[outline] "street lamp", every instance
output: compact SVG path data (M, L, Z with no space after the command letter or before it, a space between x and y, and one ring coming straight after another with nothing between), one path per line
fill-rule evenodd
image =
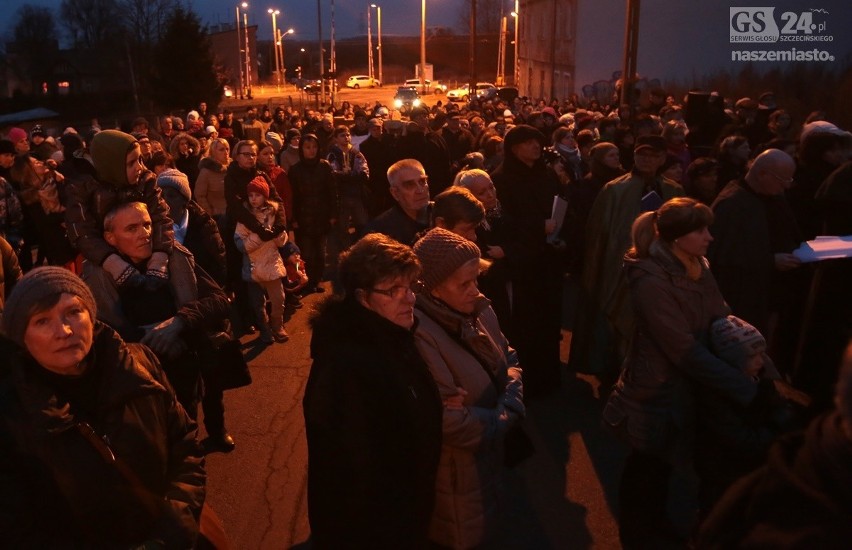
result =
M426 49L426 0L421 0L421 55L419 76L421 91L425 86Z
M371 4L371 8L377 8L377 37L378 45L377 43L378 57L378 80L380 84L383 83L382 58L382 46L381 39L382 35L381 28L381 7L375 4Z
M270 8L266 11L272 16L273 36L273 46L274 50L276 81L279 92L280 90L281 76L279 60L278 33L276 22L276 17L280 14L280 10Z
M276 42L276 48L279 48L280 53L279 54L281 62L281 77L286 87L286 66L284 52L284 37L292 34L295 32L293 28L291 28L282 34L281 29L278 29L278 34Z
M242 42L240 32L240 6L236 5L236 30L238 49L237 63L239 78L239 99L243 100L243 90L242 57Z
M515 87L519 88L519 61L518 57L519 49L519 0L515 0L515 10L510 14L515 18L514 25L514 83Z
M246 96L248 99L252 99L251 67L250 58L250 45L247 13L248 3L243 1L241 5L243 9L243 26L245 33L245 73L247 88L247 92Z
M372 8L368 6L367 15L367 26L368 54L368 76L370 80L369 84L372 88L373 79L374 75L373 68L372 38L371 27L371 16Z

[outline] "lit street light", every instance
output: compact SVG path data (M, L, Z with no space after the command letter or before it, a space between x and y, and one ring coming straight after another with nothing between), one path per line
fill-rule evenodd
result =
M281 77L286 87L286 66L284 52L284 37L292 34L295 32L293 28L291 28L282 34L281 29L278 29L278 34L276 42L276 48L278 48L280 53L279 54L281 62Z
M241 5L243 9L243 26L245 33L245 74L247 91L245 96L249 99L252 99L251 67L250 58L250 45L247 14L248 2L242 2Z
M281 75L279 59L278 36L278 31L276 23L276 17L280 14L280 10L270 8L266 11L272 16L273 36L273 46L274 52L276 80L278 90L280 93Z
M377 35L378 67L378 82L383 83L382 59L381 26L381 6L372 3L369 7L377 9Z
M239 78L239 99L243 100L243 87L242 60L242 42L240 32L240 6L236 5L236 30L238 49L237 63Z
M515 0L515 10L510 14L515 18L514 27L514 70L514 86L520 89L519 82L519 61L518 57L519 49L519 0Z
M421 90L425 87L426 50L426 0L421 0L421 56L419 76Z

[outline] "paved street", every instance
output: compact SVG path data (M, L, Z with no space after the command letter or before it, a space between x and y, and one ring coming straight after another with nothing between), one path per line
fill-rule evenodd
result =
M254 346L255 336L244 337L254 381L251 386L226 393L226 419L238 447L229 455L215 454L208 456L208 499L222 519L235 549L278 549L298 546L309 538L306 495L306 450L301 401L310 366L308 347L310 336L307 322L310 306L326 294L305 298L305 306L287 324L290 342L264 348ZM505 500L510 514L500 538L500 548L534 549L591 548L618 548L617 533L610 504L614 495L614 484L624 451L599 428L599 411L592 384L585 380L566 377L563 389L555 398L529 404L527 427L538 449L535 456L508 474Z

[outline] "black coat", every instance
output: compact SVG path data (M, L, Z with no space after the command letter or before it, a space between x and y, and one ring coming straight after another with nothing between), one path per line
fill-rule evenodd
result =
M86 375L86 393L94 396L92 406L77 406L73 396L82 392L63 393L60 378L39 366L11 341L0 338L0 527L4 548L131 548L158 537L170 548L188 548L193 546L198 530L198 520L205 495L205 474L202 457L196 441L197 428L179 405L153 353L144 346L126 345L110 327L97 322L92 350L87 360L93 362ZM103 437L118 460L132 471L148 494L141 498L115 465L107 462L75 426L82 421L89 423L97 435ZM70 409L64 409L66 395L72 395Z
M442 403L434 382L414 343L413 331L405 330L350 299L343 301L329 300L314 320L311 347L313 362L303 401L308 447L308 506L314 549L338 548L427 548L427 533L435 496L435 479L441 447Z
M313 162L302 160L291 167L288 174L293 193L293 215L299 231L314 235L322 235L327 233L331 226L331 220L337 218L337 201L332 169L330 164L325 160L320 160Z
M186 204L189 215L188 225L183 244L193 255L198 265L202 267L220 286L224 286L226 281L226 257L225 246L217 224L214 219L192 199Z

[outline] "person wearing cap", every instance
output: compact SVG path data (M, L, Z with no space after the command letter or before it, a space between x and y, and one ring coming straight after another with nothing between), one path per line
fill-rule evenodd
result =
M284 144L281 150L278 158L279 166L283 169L285 173L288 173L291 167L299 161L299 143L301 132L295 128L289 128L284 135Z
M359 108L354 111L354 123L350 129L352 146L356 151L360 151L360 146L370 135L368 121L366 112L362 109Z
M451 185L452 181L450 153L446 142L440 134L431 130L429 126L429 111L424 107L415 107L410 113L411 122L407 128L406 135L399 140L399 151L402 158L416 159L422 164L430 180L430 192L433 197Z
M558 192L559 183L557 175L547 164L542 154L545 137L540 131L530 125L517 125L507 133L503 144L504 160L492 176L506 220L503 247L512 287L512 325L503 328L511 340L525 368L525 385L528 396L540 397L557 390L560 384L559 342L561 338L561 306L562 280L560 252L547 241L556 228L556 220L551 219L553 201Z
M206 481L203 458L197 442L197 427L178 403L155 355L145 346L125 343L111 327L97 320L98 308L89 287L73 273L60 267L38 267L22 278L5 304L0 341L0 370L5 374L0 381L0 465L0 508L4 545L12 547L190 548L196 543Z
M586 229L585 250L577 317L572 342L569 366L577 371L592 373L610 379L616 375L625 356L633 333L633 315L621 270L623 256L630 246L632 221L642 212L654 210L666 201L685 194L680 185L659 175L658 171L665 161L667 145L665 139L656 135L638 137L634 149L634 166L630 172L607 183L597 196L590 211Z
M364 156L370 169L368 207L369 218L374 218L392 206L394 201L389 191L389 185L387 177L387 170L396 160L396 143L393 137L384 132L384 121L380 118L372 118L367 123L369 135L360 145L359 149Z
M90 152L97 177L85 176L71 182L68 192L65 215L68 239L87 261L104 268L120 288L143 286L154 289L163 286L168 278L168 259L174 244L173 224L168 215L168 207L162 199L160 190L156 185L156 175L143 167L140 160L141 150L135 138L117 130L104 130L96 134L91 143ZM152 223L152 237L153 253L144 270L144 274L121 258L114 247L103 238L103 221L107 213L120 203L141 200L146 204Z
M347 548L402 549L429 549L429 523L435 503L435 477L441 453L442 401L434 381L415 344L415 292L421 267L412 249L384 235L370 233L341 255L339 270L343 296L333 296L322 303L312 321L311 353L312 363L303 401L308 454L308 513L313 547L318 550Z
M458 172L465 156L474 150L474 138L471 132L461 127L461 123L462 115L457 111L453 111L447 116L446 123L438 132L444 140L448 148L451 165L451 172L454 174Z
M708 348L704 337L714 320L727 315L729 310L704 257L712 239L709 230L714 215L709 207L689 198L677 197L666 202L658 209L646 211L636 218L632 227L632 247L623 257L623 271L636 319L632 341L618 380L603 411L603 422L630 447L619 489L620 508L619 535L624 548L659 548L677 541L667 515L668 485L675 464L689 464L696 425L693 385L711 388L743 407L751 404L757 392L757 382L715 356Z
M33 126L30 132L30 149L32 156L42 161L48 160L58 149L53 138L48 139L47 133L42 125L37 124Z
M416 329L415 342L434 379L444 403L441 459L435 486L436 500L429 532L430 541L445 548L472 548L492 544L499 527L500 512L498 491L501 484L504 434L525 416L522 374L517 355L503 334L489 300L477 289L477 279L486 265L475 242L437 226L428 232L412 247L423 268L415 306Z
M684 187L686 195L699 201L711 207L719 191L717 187L718 173L718 162L714 159L707 157L700 157L689 163L685 176L686 183Z
M7 139L12 142L16 156L30 154L30 144L27 132L21 128L17 127L13 127L7 134Z

